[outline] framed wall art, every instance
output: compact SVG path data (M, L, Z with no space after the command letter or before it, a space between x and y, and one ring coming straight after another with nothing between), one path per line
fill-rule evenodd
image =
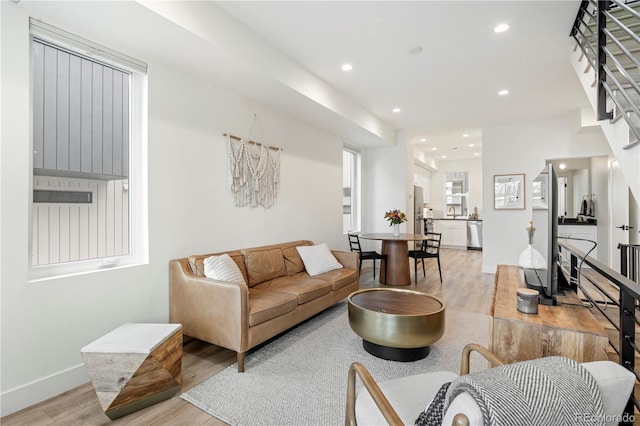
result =
M525 209L525 174L510 174L508 175L494 175L494 209Z

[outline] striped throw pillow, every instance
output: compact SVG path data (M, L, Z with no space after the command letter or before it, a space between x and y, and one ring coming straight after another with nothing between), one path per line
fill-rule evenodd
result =
M307 272L310 276L314 276L333 270L343 268L342 264L340 264L330 251L326 243L312 246L300 246L296 247Z
M237 265L227 253L221 255L208 257L204 261L204 273L206 277L222 281L237 282L245 283L244 277Z

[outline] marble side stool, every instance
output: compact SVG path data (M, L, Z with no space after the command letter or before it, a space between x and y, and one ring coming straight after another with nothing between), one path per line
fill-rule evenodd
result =
M103 410L110 419L115 419L169 398L176 394L181 389L182 333L182 324L160 324L131 323L125 324L82 348L81 355Z

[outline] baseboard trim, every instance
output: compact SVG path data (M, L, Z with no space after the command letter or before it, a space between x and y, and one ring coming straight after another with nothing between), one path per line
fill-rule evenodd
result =
M88 382L89 378L87 371L83 363L68 369L9 390L0 394L0 417L3 417L60 394Z

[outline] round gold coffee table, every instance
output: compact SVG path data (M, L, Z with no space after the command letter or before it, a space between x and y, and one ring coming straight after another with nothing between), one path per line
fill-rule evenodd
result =
M358 290L348 297L348 308L349 322L353 331L363 339L363 346L366 351L380 358L396 361L413 361L425 358L429 353L429 346L441 338L444 333L445 325L445 306L443 302L433 295L411 290L380 288Z

